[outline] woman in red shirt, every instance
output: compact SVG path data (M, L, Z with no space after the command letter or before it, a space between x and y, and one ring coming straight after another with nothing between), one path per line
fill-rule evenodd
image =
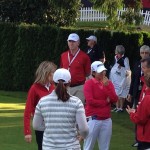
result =
M126 109L130 116L130 120L137 125L137 131L136 129L137 135L137 139L139 144L138 145L138 150L143 150L150 149L150 74L148 74L144 76L145 80L146 87L142 94L141 100L138 105L136 110L131 108L128 105L127 109Z
M95 144L96 140L98 140L99 146L100 146L102 150L109 150L109 146L112 132L112 122L110 113L111 107L111 103L113 103L117 102L118 98L115 92L115 91L114 87L112 83L106 76L106 68L105 68L103 63L99 61L96 61L91 64L91 69L93 78L90 79L85 82L84 87L84 93L86 101L85 110L89 128L89 134L87 138L85 139L84 144L84 150L92 150Z
M45 96L49 94L53 91L54 87L53 82L53 74L57 68L57 66L53 63L49 61L43 61L39 66L36 71L35 76L35 80L33 84L30 88L28 94L25 108L24 115L24 133L26 142L30 143L32 140L32 138L30 126L30 121L32 115L33 117L35 110L36 106L38 102L41 98L41 97ZM36 139L36 141L38 145L38 150L42 150L42 143L43 135L43 131L35 131Z

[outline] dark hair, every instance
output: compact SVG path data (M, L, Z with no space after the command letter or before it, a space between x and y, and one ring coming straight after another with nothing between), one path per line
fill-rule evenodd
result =
M147 68L150 68L150 57L148 57L143 59L142 58L141 62L147 62Z
M92 71L91 75L93 75L91 76L95 78L95 74L92 74L96 72L95 71Z
M55 90L57 97L58 95L58 100L62 100L64 102L68 101L68 100L70 97L69 93L67 91L67 86L69 86L69 84L64 84L64 80L59 80L59 83L55 83L56 87Z

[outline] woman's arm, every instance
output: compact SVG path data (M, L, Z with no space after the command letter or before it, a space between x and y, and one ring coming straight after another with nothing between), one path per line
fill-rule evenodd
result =
M113 103L117 102L118 98L118 96L117 96L113 85L111 81L110 81L107 83L109 84L104 86L105 90L105 92L109 98L111 103Z
M86 119L85 112L83 105L81 103L82 103L81 101L80 106L78 110L77 109L76 117L76 121L78 125L79 133L83 138L86 138L88 135L89 131Z
M28 93L26 104L24 112L24 134L27 135L31 135L30 122L31 117L34 107L34 103L36 99L36 94L34 89L34 85L33 87L32 85Z
M149 110L150 106L150 96L146 97L145 95L145 97L141 103L139 105L136 112L134 113L131 112L130 115L130 120L135 123L138 124L144 124L149 120L150 112L150 108Z
M38 105L36 107L35 113L33 119L33 128L34 130L43 131L45 130L45 126L44 121L40 108L40 103L38 103Z
M87 106L88 105L91 105L96 107L100 107L98 108L103 107L109 104L108 103L105 99L98 98L100 99L94 99L93 93L93 89L92 82L93 82L91 78L90 80L86 81L84 85L84 89L83 89L86 101Z

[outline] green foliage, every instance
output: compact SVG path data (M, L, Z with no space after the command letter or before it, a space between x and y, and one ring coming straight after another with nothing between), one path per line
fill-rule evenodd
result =
M13 80L14 71L13 66L13 56L15 48L15 44L17 39L17 35L16 31L17 29L15 25L13 24L0 24L0 89L8 89L6 90L12 89L14 81Z
M22 17L22 13L21 0L3 0L3 1L1 0L0 3L0 17L2 22L19 22L23 19L21 19Z
M94 7L94 8L102 10L102 12L104 12L107 16L107 20L109 21L109 25L110 25L112 29L116 29L116 24L115 24L118 19L118 9L122 7L122 4L123 0L91 0L92 3L93 1Z
M112 29L123 30L127 30L127 25L138 25L142 22L143 18L142 14L141 16L140 13L141 5L141 1L139 0L89 0L94 3L94 8L99 9L107 15L107 19L109 23L110 28ZM122 13L122 14L120 18L118 18L118 10L124 6L125 5L127 9L125 12Z
M20 87L23 91L24 90L28 89L34 79L34 74L36 69L40 62L44 61L45 60L50 60L54 62L55 62L55 56L54 54L55 44L57 33L57 29L53 27L47 26L38 26L32 25L34 26L29 25L27 26L19 26L18 29L18 39L16 43L16 47L14 55L14 59L15 59L13 66L15 71L14 81L16 81L14 84L15 89L19 90Z
M77 1L71 0L25 0L5 0L0 2L0 17L2 18L1 21L8 22L16 22L35 23L40 25L43 24L51 24L59 26L68 26L74 24L78 15L80 6L81 4L80 0L75 0Z
M149 45L150 43L150 32L142 32L143 36L143 39L144 43L142 44Z
M123 11L121 18L123 22L127 25L140 25L143 20L143 16L140 14L140 10L142 7L141 1L139 0L133 0L125 3L127 7L127 9L124 13Z
M104 51L107 58L110 58L106 60L108 61L107 62L111 61L113 59L114 53L112 50L112 44L111 39L112 41L112 35L110 31L102 30L97 30L95 33L96 36L98 40L98 44L100 45L100 49Z

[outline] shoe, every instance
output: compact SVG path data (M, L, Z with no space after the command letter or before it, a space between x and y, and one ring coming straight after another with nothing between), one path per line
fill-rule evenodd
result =
M118 110L114 111L118 113L123 112L123 109L117 109Z
M138 142L134 142L136 143L132 144L132 147L138 147Z
M115 112L119 109L115 108L112 110L111 111L111 112Z

